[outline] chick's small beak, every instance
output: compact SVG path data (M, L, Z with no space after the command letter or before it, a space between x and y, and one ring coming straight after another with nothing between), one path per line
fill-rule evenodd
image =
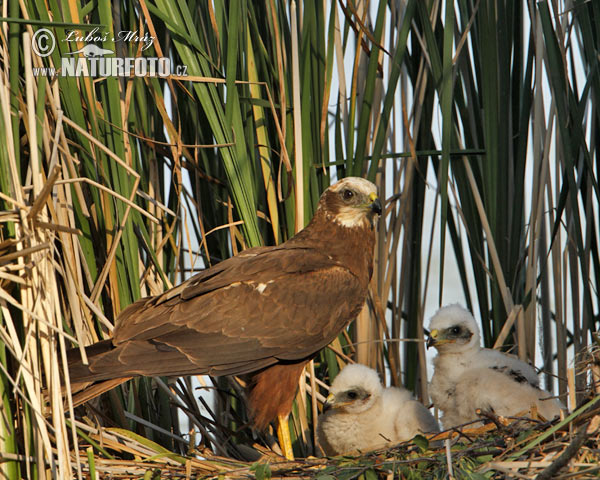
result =
M371 210L377 215L381 215L383 209L382 204L379 198L376 193L371 193L369 197L370 202L371 200L370 206Z
M330 393L323 404L323 412L325 412L331 409L332 408L335 401L335 395L331 393Z
M436 345L437 341L438 333L439 333L437 329L435 329L428 333L428 337L426 345L428 350L431 347Z

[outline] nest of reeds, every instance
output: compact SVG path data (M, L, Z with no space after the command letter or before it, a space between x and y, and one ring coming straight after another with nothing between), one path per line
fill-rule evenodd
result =
M407 479L430 478L533 478L537 479L572 478L597 478L600 473L600 397L591 389L582 405L569 415L551 422L525 417L500 417L481 411L481 421L449 430L428 438L419 436L412 440L386 449L367 453L329 458L306 458L289 461L259 445L252 446L261 455L257 461L245 462L216 455L209 449L191 449L187 455L178 455L130 431L113 428L94 429L79 423L80 434L87 442L80 441L81 450L72 453L74 464L80 465L84 476L116 479L151 478L179 478L183 479L212 478L240 479L245 478L317 478L323 480L393 478Z

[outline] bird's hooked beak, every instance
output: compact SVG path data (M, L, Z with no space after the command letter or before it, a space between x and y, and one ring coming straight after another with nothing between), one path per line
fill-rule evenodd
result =
M325 412L333 408L335 403L335 395L332 393L330 393L323 404L323 412Z
M431 330L433 331L427 332L428 338L426 343L427 349L433 346L437 348L439 346L447 343L451 343L453 340L446 339L443 335L441 336L439 331L436 329Z
M381 215L383 210L382 204L379 198L376 193L371 193L369 197L370 202L369 207L373 213L378 214L376 215Z
M431 347L436 345L438 341L438 337L439 333L437 329L430 331L425 330L425 331L428 337L426 344L428 350Z

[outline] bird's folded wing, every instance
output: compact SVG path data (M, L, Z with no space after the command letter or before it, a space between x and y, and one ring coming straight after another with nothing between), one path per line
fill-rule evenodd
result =
M486 349L482 349L479 356L486 356L486 362L478 361L474 364L478 366L482 366L486 365L490 368L507 376L517 383L527 383L536 388L539 388L539 379L537 373L533 367L514 356L497 350Z
M282 360L298 360L312 355L329 343L345 325L357 315L365 300L366 288L349 270L331 260L324 254L307 249L278 250L262 248L255 256L236 261L236 257L223 262L219 270L207 277L197 276L188 281L177 296L141 300L124 310L118 320L113 339L114 350L90 360L90 371L98 373L97 379L117 377L132 373L146 375L178 375L207 373L214 375L246 373Z
M412 439L416 434L430 433L439 431L439 427L436 421L428 409L418 401L405 389L389 388L384 393L384 408L392 417L397 441L404 441Z
M430 433L434 433L439 431L439 425L429 410L423 405L416 400L411 401L406 403L406 417L410 423L414 426L414 432L413 436L417 434Z

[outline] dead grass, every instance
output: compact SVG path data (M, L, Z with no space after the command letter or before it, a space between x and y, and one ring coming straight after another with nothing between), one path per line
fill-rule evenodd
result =
M535 410L522 417L501 417L480 411L481 420L442 432L428 438L419 436L411 441L384 450L330 458L311 457L288 461L270 449L258 443L232 449L238 456L255 457L252 461L243 461L217 455L209 448L190 448L186 455L178 455L139 435L123 429L91 427L89 419L84 423L78 423L80 455L84 476L94 471L102 478L128 479L141 478L226 478L231 479L260 478L318 478L322 480L391 478L410 479L449 478L464 479L505 478L544 479L597 478L600 473L600 397L597 393L600 386L595 372L600 361L600 348L592 347L578 362L579 371L589 379L583 402L573 412L551 422L537 416ZM218 445L223 450L228 445ZM75 452L70 453L74 461Z
M422 437L391 448L362 455L330 458L310 458L287 461L263 447L254 445L261 457L258 461L246 462L218 456L206 449L191 451L185 456L179 456L131 432L119 429L107 428L94 429L83 424L77 425L86 432L89 442L80 442L83 474L88 475L93 470L102 478L109 477L117 479L152 478L228 478L232 479L257 478L318 478L325 480L336 478L446 478L451 464L451 478L597 478L600 471L600 397L594 396L573 414L560 421L548 422L523 418L508 418L483 416L483 426L473 428L468 425L442 433L429 441ZM102 448L105 452L96 456L89 462L87 447Z

